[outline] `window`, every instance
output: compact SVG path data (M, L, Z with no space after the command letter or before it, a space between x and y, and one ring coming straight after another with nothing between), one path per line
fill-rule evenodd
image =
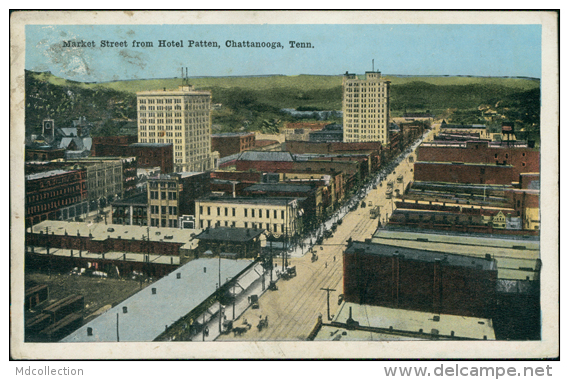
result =
M235 218L236 214L236 209L234 208L232 208L232 216L234 216Z
M281 210L281 219L284 219L285 212L283 211L285 210Z
M248 211L245 207L244 212L244 216L247 217L248 217Z
M253 208L251 211L251 217L255 217L255 211Z

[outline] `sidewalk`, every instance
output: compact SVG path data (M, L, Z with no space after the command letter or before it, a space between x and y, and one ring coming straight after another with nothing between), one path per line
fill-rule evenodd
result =
M270 282L270 270L263 274L263 269L260 263L257 263L252 270L240 277L237 283L245 282L241 284L245 289L235 286L235 293L236 295L234 304L223 306L221 310L222 325L223 330L223 322L239 319L242 314L251 306L249 299L251 295L258 295L259 297L268 290ZM206 323L204 329L191 337L193 341L214 341L220 336L219 303L216 303L205 313L195 319L200 323L205 319ZM248 321L250 325L241 325L232 327L241 327L247 329L256 328L258 320L253 321ZM276 283L278 279L276 274L273 270L273 279ZM256 277L249 285L245 284L250 281L252 276ZM208 334L203 334L207 326ZM231 331L225 333L235 334ZM247 277L250 277L248 282Z
M348 214L351 207L359 207L360 203L367 197L373 188L373 186L377 186L383 180L413 153L420 144L429 134L432 130L429 130L419 139L403 152L386 167L381 170L366 186L362 188L326 221L321 225L315 233L309 235L302 240L303 247L294 246L292 251L287 252L287 257L302 257L311 250L318 238L323 237L324 231L331 229L333 224L342 219Z

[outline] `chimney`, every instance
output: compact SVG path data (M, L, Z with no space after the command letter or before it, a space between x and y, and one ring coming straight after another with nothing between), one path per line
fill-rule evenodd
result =
M123 308L123 312L125 315L128 311L128 310L126 306L123 306L122 310Z
M156 293L156 288L153 287L152 290L152 294L155 295Z
M182 273L178 272L176 277L178 278L176 279L180 279L181 278L181 274Z

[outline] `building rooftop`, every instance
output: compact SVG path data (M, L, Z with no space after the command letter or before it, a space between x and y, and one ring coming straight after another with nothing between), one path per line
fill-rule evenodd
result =
M65 235L65 233L72 235L89 236L90 233L93 239L102 241L109 238L118 239L118 238L132 240L147 240L149 235L151 241L158 242L160 241L187 244L193 239L192 234L197 234L201 230L158 227L153 227L130 225L125 225L97 223L57 221L46 220L31 227L33 233L40 233L40 232L57 235Z
M26 175L25 178L28 181L40 179L64 174L69 173L73 171L57 169L53 170L42 172Z
M539 276L539 271L536 270L540 256L540 244L538 238L526 236L489 235L479 236L465 233L442 231L414 231L379 229L374 233L371 242L400 247L405 247L419 249L427 251L446 252L454 254L483 257L488 253L497 261L498 279L524 280L529 276L530 280L536 280Z
M68 257L73 257L77 258L80 255L83 260L99 260L103 259L111 261L119 261L136 263L147 262L154 264L171 265L180 265L180 256L156 254L151 253L149 254L137 252L111 251L103 253L105 254L86 251L82 251L79 255L79 250L76 249L56 248L51 247L49 251L50 256ZM38 246L26 246L26 253L33 253L37 255L47 255L47 251L46 247ZM186 244L185 249L195 249L197 246L197 242ZM148 262L146 260L148 256Z
M367 341L425 339L457 339L461 338L485 340L495 340L495 335L492 320L488 319L442 314L436 314L437 318L432 318L436 315L432 313L350 303L343 303L332 322L346 323L350 315L350 307L352 314L352 319L358 322L360 327L367 328L366 331L360 330L348 330L334 326L326 326L322 328L316 337L315 341L340 340L363 340ZM342 335L345 330L346 335Z
M225 197L215 196L206 196L195 201L198 202L206 202L225 203L232 204L239 203L243 204L264 205L273 205L284 206L296 201L301 202L307 198L299 197L271 197L267 198L257 197Z
M237 275L254 262L250 260L235 260L202 258L191 261L117 305L63 339L61 342L115 342L119 340L123 342L145 342L152 341L162 333L168 327L187 314L216 291L220 269L222 279L229 280ZM87 335L87 328L92 328L92 336ZM151 289L156 289L155 295ZM122 309L127 307L127 313Z
M194 90L193 86L187 85L179 86L178 89L165 89L144 91L136 92L137 96L197 96L204 95L211 96L211 91L199 90Z
M142 192L142 193L137 194L127 198L112 202L113 207L114 206L125 205L145 205L145 207L148 203L148 197L146 192Z
M442 129L486 129L486 126L482 124L468 124L464 125L460 124L441 124L440 127Z
M264 151L245 151L240 154L238 160L245 161L276 161L293 162L293 156L288 152L282 152L274 151L276 152Z
M218 138L229 137L234 137L245 136L254 135L254 133L252 132L228 132L224 133L219 133L213 134L210 136Z
M139 147L158 148L172 146L172 144L160 143L133 143L128 146L133 147Z
M233 228L230 227L217 227L213 228L209 228L204 231L200 234L195 237L201 241L215 241L238 242L245 242L250 241L258 237L263 234L264 230L262 229Z
M461 255L443 252L431 251L389 245L377 243L367 243L354 241L345 249L345 254L353 254L362 249L366 254L370 254L382 256L398 256L406 260L410 260L428 262L435 262L440 261L442 265L468 267L475 268L479 268L483 270L496 270L496 263L494 259L489 259L477 257Z
M368 157L370 151L364 151L369 153L368 154L364 153L347 153L346 151L342 151L344 152L320 154L322 153L311 153L293 154L295 161L309 161L316 160L320 158L324 159L333 158L360 157L364 158Z
M285 183L260 183L249 186L242 191L249 191L272 192L290 192L294 193L301 192L308 192L313 191L314 187L310 185L297 184Z

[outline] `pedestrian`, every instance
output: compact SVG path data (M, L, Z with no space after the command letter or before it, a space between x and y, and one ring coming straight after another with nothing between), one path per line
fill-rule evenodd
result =
M325 268L327 268L327 262L325 262Z
M206 325L204 332L205 336L207 337L209 334L209 329Z
M333 259L335 263L335 256L333 256Z

